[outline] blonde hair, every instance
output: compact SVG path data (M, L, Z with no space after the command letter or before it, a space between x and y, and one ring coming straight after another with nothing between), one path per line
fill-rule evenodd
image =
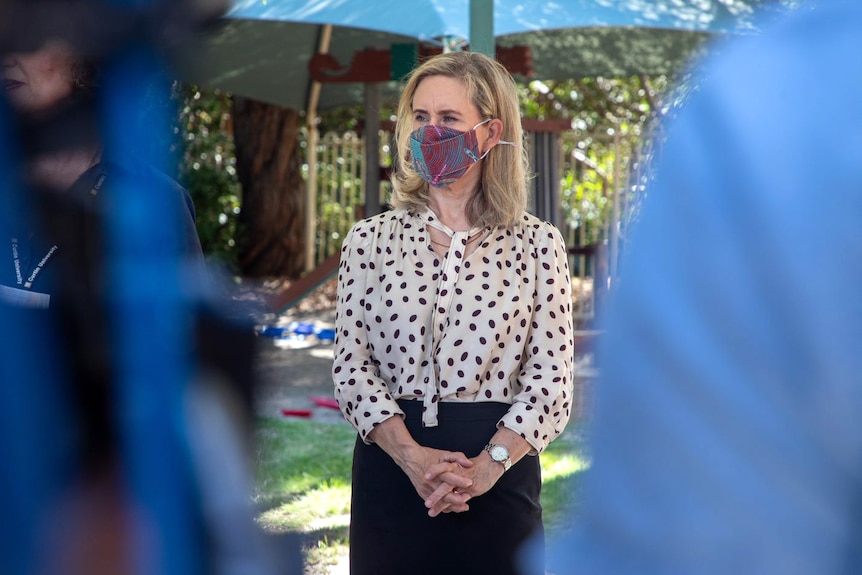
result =
M431 57L413 71L401 95L398 107L395 137L399 160L392 181L393 188L392 201L393 207L416 211L427 209L429 198L429 185L413 169L409 141L412 130L412 105L415 92L422 81L431 76L444 76L460 80L465 85L470 102L476 106L482 119L496 118L502 120L503 128L501 139L516 145L496 145L482 162L479 187L468 203L467 216L474 226L511 226L526 211L528 183L527 184L528 161L524 145L517 91L514 80L505 68L495 60L480 53L470 52L453 52Z

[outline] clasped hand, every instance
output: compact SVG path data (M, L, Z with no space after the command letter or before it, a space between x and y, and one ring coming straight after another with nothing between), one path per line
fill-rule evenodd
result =
M493 486L502 474L503 470L499 464L478 457L468 458L461 452L451 452L418 446L417 458L407 463L404 469L428 509L429 516L434 517L445 512L463 512L469 510L468 500L486 492Z

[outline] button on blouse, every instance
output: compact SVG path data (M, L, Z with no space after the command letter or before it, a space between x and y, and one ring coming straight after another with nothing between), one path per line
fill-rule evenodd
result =
M519 433L537 454L562 432L571 411L573 353L571 285L565 246L557 228L526 213L513 227L454 232L438 221L432 212L416 213L396 209L356 223L343 243L338 282L334 371L335 395L343 414L366 442L374 426L395 415L404 416L395 400L407 399L423 401L423 426L437 426L437 403L498 401L512 405L498 424ZM433 251L428 230L430 225L451 236L451 244L443 258ZM481 238L474 251L466 254L467 239L478 232Z

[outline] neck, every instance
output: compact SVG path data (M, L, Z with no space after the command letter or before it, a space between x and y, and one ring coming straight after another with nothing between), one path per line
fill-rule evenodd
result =
M42 155L35 158L30 164L28 172L29 180L33 184L64 191L69 189L82 174L100 161L101 157L101 147L88 147Z
M448 189L443 189L431 188L431 196L429 202L429 207L441 222L453 231L463 231L471 229L472 225L467 216L466 210L467 204L472 194L462 193L455 193Z
M469 202L478 189L480 172L479 164L474 164L459 180L444 188L429 187L429 206L442 223L454 231L463 231L471 229L473 223L468 219L466 209Z

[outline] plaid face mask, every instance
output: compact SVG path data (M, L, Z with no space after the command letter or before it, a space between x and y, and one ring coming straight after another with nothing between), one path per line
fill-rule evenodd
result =
M478 127L490 121L490 118L464 132L451 128L434 125L422 126L410 134L410 146L413 167L422 179L436 187L446 186L460 179L472 165L486 156L490 149L480 156L478 142L475 131Z

